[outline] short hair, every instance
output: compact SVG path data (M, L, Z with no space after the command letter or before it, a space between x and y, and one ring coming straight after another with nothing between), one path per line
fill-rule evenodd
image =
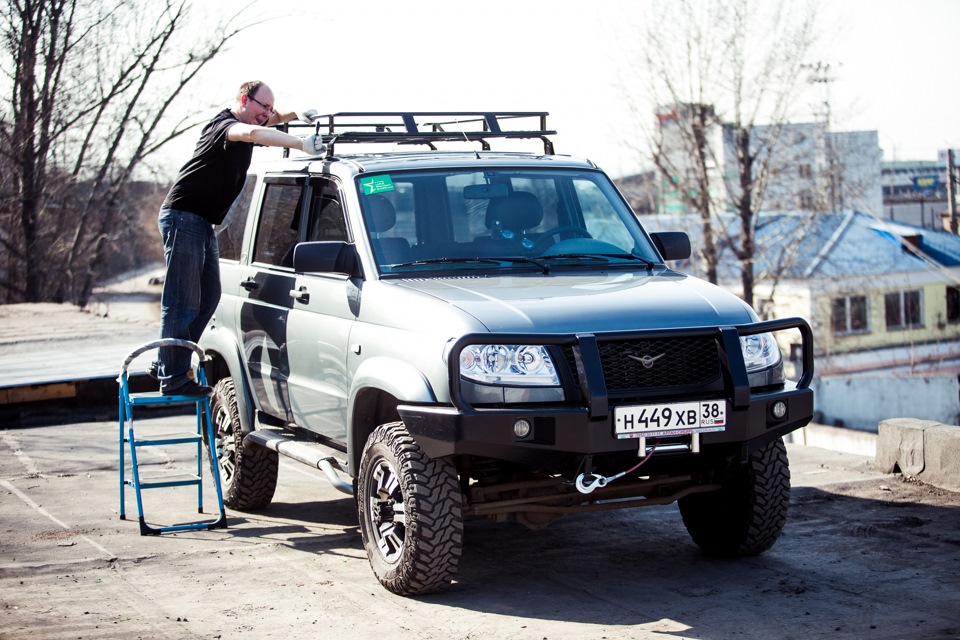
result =
M246 82L241 85L236 97L237 102L245 95L251 98L264 83L258 80L254 80Z

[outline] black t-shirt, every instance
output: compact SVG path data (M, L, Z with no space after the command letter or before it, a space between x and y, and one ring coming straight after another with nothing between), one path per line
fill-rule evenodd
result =
M230 206L241 191L252 156L253 143L229 142L226 135L229 127L239 122L228 108L218 114L203 128L192 157L183 165L163 204L172 209L194 213L214 224L222 222Z

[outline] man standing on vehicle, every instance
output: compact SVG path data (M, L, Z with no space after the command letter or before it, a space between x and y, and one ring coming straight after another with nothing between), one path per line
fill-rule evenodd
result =
M218 249L214 226L221 223L243 186L254 145L280 147L302 151L310 155L322 155L324 148L320 134L300 138L270 127L296 119L309 123L317 119L319 113L315 109L299 112L279 112L275 110L273 91L259 80L241 84L234 106L218 113L203 129L192 156L182 167L160 210L158 224L164 247L166 271L161 300L161 338L176 338L197 342L216 308L221 294ZM156 361L147 372L161 381L160 393L174 395L207 395L213 390L189 378L192 351L181 347L161 347Z

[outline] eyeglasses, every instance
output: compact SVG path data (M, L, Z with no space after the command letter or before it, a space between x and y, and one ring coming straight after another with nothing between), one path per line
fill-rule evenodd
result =
M251 100L258 104L259 106L265 110L268 115L271 115L275 113L274 108L265 104L261 102L251 95L248 94L247 97Z

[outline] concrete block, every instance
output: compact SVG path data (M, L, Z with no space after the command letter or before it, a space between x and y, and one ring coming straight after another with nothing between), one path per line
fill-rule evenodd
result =
M923 472L919 477L925 482L944 489L960 492L960 426L939 425L930 427L924 430L924 467Z
M892 473L898 466L902 474L916 476L923 471L925 464L924 432L927 428L939 425L938 422L908 418L894 418L883 420L879 423L876 455L875 460L878 470L884 473Z
M875 458L877 450L877 433L841 427L836 427L815 423L811 423L806 426L790 433L785 437L785 441L829 450Z

